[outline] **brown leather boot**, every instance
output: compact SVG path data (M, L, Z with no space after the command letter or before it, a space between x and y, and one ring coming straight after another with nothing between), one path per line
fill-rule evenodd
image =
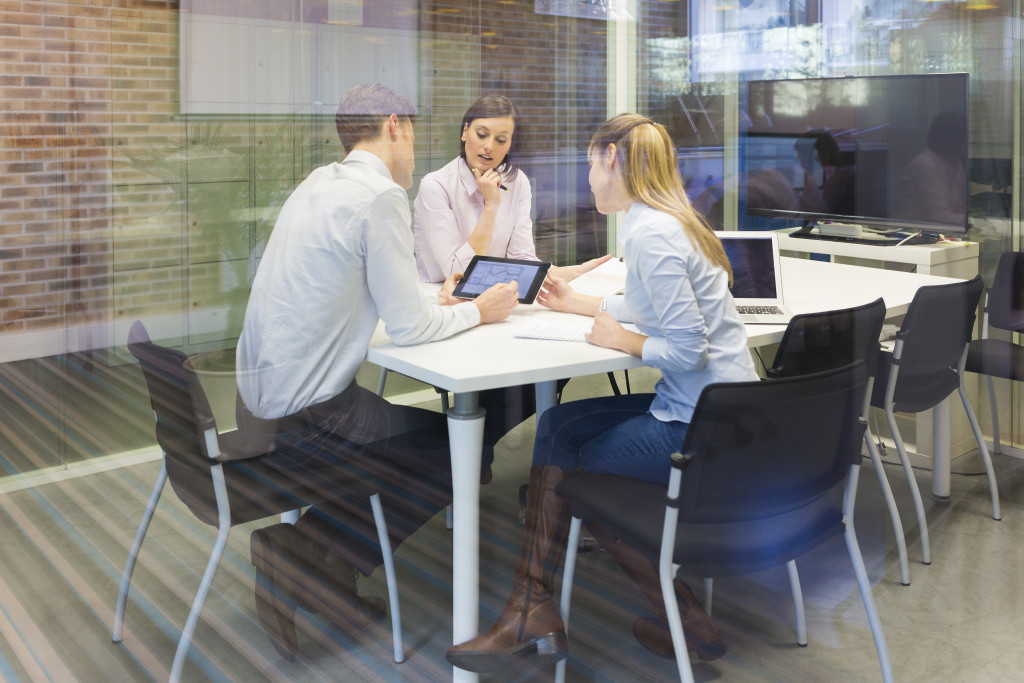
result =
M256 604L261 624L282 657L292 661L298 649L294 625L295 606L300 606L310 612L322 614L335 625L344 629L382 619L386 614L386 603L379 598L361 598L356 591L356 571L353 565L289 524L276 524L253 532L251 539L251 560L257 571Z
M485 633L449 649L446 656L451 664L461 669L481 673L503 670L517 661L535 656L542 663L555 662L565 657L568 649L564 626L558 608L553 599L553 578L563 557L568 533L569 520L568 507L555 492L555 487L567 476L560 468L553 466L536 466L531 469L526 524L519 565L514 575L512 593L505 608L492 627Z
M641 617L633 623L633 632L638 641L646 648L662 657L674 659L675 653L667 618L658 572L647 557L632 546L616 538L599 526L590 523L588 527L601 546L607 550L658 611L658 617ZM702 661L714 660L725 654L726 648L720 641L720 633L718 628L697 600L689 586L678 577L673 581L688 650L695 652Z

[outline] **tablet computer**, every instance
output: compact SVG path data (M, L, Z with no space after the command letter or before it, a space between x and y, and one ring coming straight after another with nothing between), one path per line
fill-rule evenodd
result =
M470 263L463 277L456 286L453 292L454 297L473 299L495 284L517 281L519 303L532 304L552 263L475 255Z

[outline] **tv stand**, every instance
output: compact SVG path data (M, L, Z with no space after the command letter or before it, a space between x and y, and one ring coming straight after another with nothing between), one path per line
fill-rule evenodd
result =
M824 222L822 223L811 223L789 233L793 237L815 240L838 241L876 246L915 246L935 244L942 238L938 233L895 228L889 229L876 229L854 224Z
M828 255L831 260L859 265L882 265L891 264L894 269L912 269L919 273L969 279L978 273L978 262L979 248L977 242L960 242L922 243L916 241L920 236L896 248L891 244L881 243L869 234L857 239L816 235L812 232L810 236L796 234L798 230L778 230L780 251L796 252L789 255L804 256L811 253ZM893 239L879 236L884 242Z

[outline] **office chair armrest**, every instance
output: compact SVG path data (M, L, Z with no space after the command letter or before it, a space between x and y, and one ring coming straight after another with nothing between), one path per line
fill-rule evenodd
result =
M684 472L689 465L693 457L692 455L676 452L671 455L671 466Z
M213 461L223 463L235 461L250 460L265 456L274 451L274 439L267 440L263 439L254 442L252 434L246 440L238 429L217 434L217 449L216 454L211 454L208 449L208 444L204 443L204 450L207 456Z

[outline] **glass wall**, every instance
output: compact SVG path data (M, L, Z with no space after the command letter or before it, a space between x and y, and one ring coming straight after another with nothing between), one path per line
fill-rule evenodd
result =
M156 339L191 352L231 347L238 335L252 277L282 201L311 169L343 157L333 124L334 106L348 87L362 81L378 80L413 99L418 107L416 181L457 156L461 116L477 96L498 92L513 98L522 113L522 167L532 182L535 241L541 258L571 264L614 248L614 224L595 212L587 185L586 145L596 125L627 103L665 124L676 141L689 196L715 225L729 229L779 226L746 214L737 135L751 122L742 100L746 81L764 79L964 72L970 73L970 238L982 243L981 271L989 279L999 252L1020 246L1021 1L797 0L379 0L128 0L91 3L53 2L9 15L0 42L5 56L0 84L4 184L0 191L0 420L0 463L5 474L30 472L153 447L151 418L138 371L123 350L130 323L142 319ZM1017 415L1021 389L1002 384L998 393L1008 415ZM387 385L392 396L416 388L396 378ZM367 366L360 381L375 387L376 369ZM1019 421L1008 426L1016 444L1024 441Z

